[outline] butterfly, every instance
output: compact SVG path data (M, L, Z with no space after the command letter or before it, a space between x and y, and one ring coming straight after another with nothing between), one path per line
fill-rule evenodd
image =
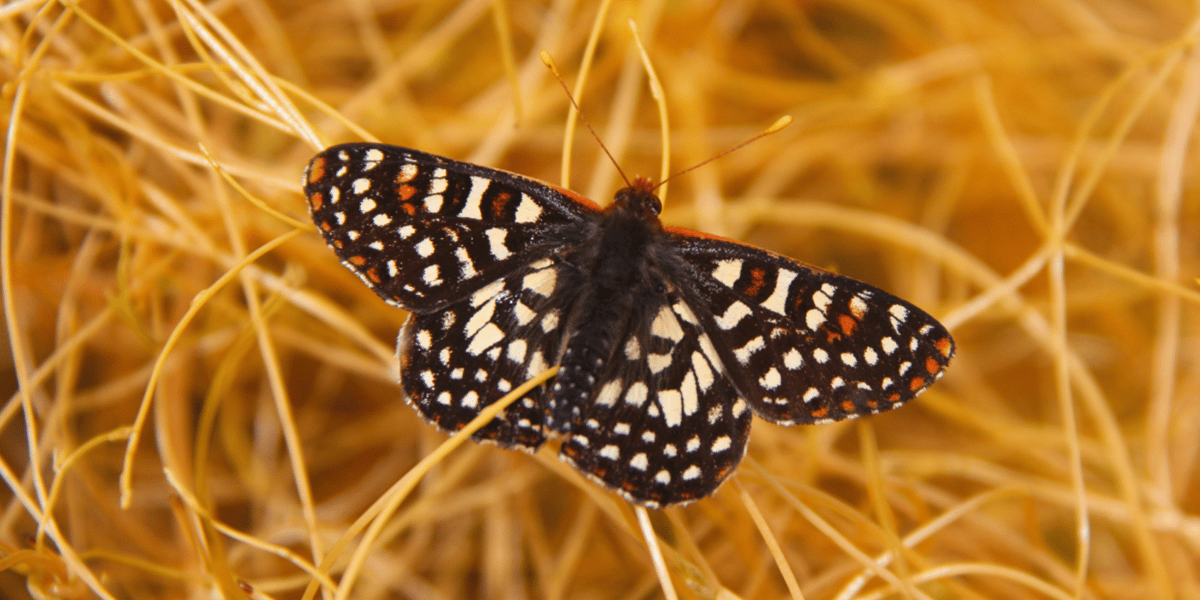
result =
M401 393L425 420L450 433L462 428L482 410L530 378L557 364L557 376L518 399L472 437L504 447L534 451L549 438L560 439L559 457L596 482L631 501L656 509L710 496L743 459L753 414L781 425L825 423L890 410L917 396L942 376L956 349L946 328L917 307L870 285L744 244L660 223L661 203L648 179L637 178L605 208L570 191L519 175L396 146L354 143L330 147L317 155L305 171L304 190L314 222L339 259L386 302L411 312L398 337Z

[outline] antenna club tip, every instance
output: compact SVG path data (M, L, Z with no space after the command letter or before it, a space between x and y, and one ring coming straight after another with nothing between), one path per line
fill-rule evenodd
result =
M557 68L555 63L551 55L548 51L543 49L539 52L539 56L543 63L549 68L557 74Z
M764 133L771 134L776 133L789 125L793 122L793 118L789 115L784 115L772 124Z

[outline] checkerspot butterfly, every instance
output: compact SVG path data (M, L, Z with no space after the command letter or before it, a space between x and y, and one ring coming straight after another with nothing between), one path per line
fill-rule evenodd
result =
M305 191L314 221L340 260L386 301L412 313L399 335L400 381L404 398L428 421L449 432L460 429L488 405L553 364L561 368L554 379L526 394L473 436L477 440L533 452L549 437L561 438L560 457L593 480L649 508L691 501L710 495L739 463L746 448L752 413L779 424L831 422L892 409L917 396L942 375L955 350L946 328L920 309L872 286L756 248L659 223L660 203L649 180L638 178L604 209L572 192L518 175L395 146L357 143L330 147L316 156L306 170Z

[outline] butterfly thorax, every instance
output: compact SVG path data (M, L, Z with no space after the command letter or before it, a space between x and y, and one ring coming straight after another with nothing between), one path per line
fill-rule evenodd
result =
M570 324L565 330L559 373L551 389L547 425L553 430L566 433L579 421L600 380L610 366L613 355L621 349L617 347L639 324L633 322L642 311L638 308L659 303L668 289L663 263L668 247L664 241L667 236L657 215L661 209L661 201L651 193L652 183L639 177L632 185L619 191L614 201L600 216L586 243L567 255L567 262L578 268L575 274L578 280L567 284L580 291L568 311Z

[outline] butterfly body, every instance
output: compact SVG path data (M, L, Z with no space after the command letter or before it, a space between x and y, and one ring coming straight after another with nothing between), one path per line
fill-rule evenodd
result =
M517 175L393 146L349 144L329 148L314 158L306 173L305 188L315 223L343 262L386 301L412 311L397 342L403 396L425 419L447 431L459 430L483 408L554 364L560 367L554 380L527 393L476 434L475 439L532 452L550 436L561 438L560 457L594 480L636 502L656 508L710 495L738 464L746 446L752 414L783 424L827 422L895 408L923 391L942 374L954 351L946 329L918 308L871 286L745 245L661 225L660 204L647 180L638 179L604 209L572 193Z

